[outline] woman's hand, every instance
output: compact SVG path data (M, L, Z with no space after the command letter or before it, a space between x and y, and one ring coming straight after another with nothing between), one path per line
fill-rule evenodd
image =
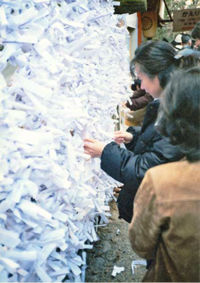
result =
M113 195L116 197L118 197L120 192L122 188L123 187L115 187L113 190Z
M95 157L100 157L102 153L105 146L105 144L103 144L103 143L93 139L84 139L84 152L94 158Z
M122 143L130 143L132 141L133 137L133 135L131 133L127 132L120 131L116 131L114 134L114 141L119 144Z

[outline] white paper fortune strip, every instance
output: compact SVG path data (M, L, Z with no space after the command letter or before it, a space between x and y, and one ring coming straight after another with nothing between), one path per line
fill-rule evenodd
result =
M108 201L115 183L100 170L99 159L89 159L83 152L83 138L88 136L107 142L111 141L114 128L113 115L117 115L116 106L129 95L129 68L127 42L127 31L125 27L119 28L111 0L12 0L0 2L0 41L1 46L0 57L0 163L0 282L59 282L63 280L70 282L84 281L86 264L86 250L92 248L92 242L97 240L96 227L108 222L109 209Z

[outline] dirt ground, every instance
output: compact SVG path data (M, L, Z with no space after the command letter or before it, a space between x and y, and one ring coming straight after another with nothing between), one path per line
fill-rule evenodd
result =
M98 235L100 240L95 243L93 249L88 251L87 256L86 283L87 282L141 282L146 270L146 266L138 265L135 269L134 276L132 273L131 264L133 260L141 260L133 251L129 242L128 235L128 223L121 219L118 219L118 214L117 207L115 201L110 202L111 212L111 216L110 221L108 225L104 227L100 227L98 230ZM125 268L125 270L113 277L112 273L114 265Z

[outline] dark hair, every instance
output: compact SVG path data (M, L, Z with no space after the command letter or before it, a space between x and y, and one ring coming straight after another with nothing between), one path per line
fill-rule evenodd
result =
M135 75L135 68L134 64L130 64L130 71L132 78L133 78L137 77Z
M164 89L169 81L174 71L179 68L183 68L184 69L196 66L200 63L200 52L192 49L186 49L176 52L172 45L166 42L162 41L150 41L152 42L147 42L141 45L136 49L135 56L131 62L131 67L136 63L138 63L140 67L141 72L145 73L149 78L154 78L157 74L160 84L160 86Z
M157 127L162 134L170 138L172 144L178 145L185 154L186 158L190 161L196 161L200 160L200 78L200 67L194 67L187 70L183 70L175 72L170 82L166 88L161 99L161 102L157 122Z
M196 39L200 39L200 22L196 23L196 24L193 29L191 33L192 38Z
M173 47L170 43L163 41L150 41L138 46L140 47L136 50L135 57L131 60L131 65L137 63L139 64L141 71L147 75L148 77L153 78L157 75L161 86L163 88L166 86L168 81L170 77L171 72L174 70L176 61L174 57L176 53L175 49Z
M190 40L191 38L189 34L182 34L181 39L181 40L183 44L187 44Z
M131 89L134 91L136 91L138 86L140 89L141 87L141 80L139 79L135 79L133 84L131 85Z

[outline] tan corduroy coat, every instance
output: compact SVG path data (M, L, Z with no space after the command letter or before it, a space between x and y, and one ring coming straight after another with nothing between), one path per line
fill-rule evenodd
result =
M190 163L186 161L181 161L158 166L151 169L147 172L137 193L134 203L134 215L131 223L129 227L129 237L134 251L143 258L153 260L143 280L147 282L200 282L200 162Z

